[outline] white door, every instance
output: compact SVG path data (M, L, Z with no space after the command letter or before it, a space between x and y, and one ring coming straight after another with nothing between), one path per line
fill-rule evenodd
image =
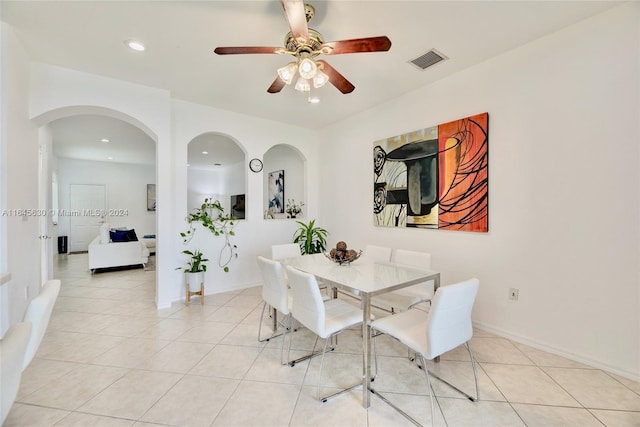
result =
M50 157L47 145L41 142L39 148L39 190L38 199L40 254L40 273L41 285L53 277L52 250L52 243L50 225L51 219L49 213L50 204L48 202L51 191L49 184L49 163Z
M105 222L106 210L106 192L105 185L71 184L69 196L70 203L69 210L70 208L69 252L74 252L87 251L90 242L99 235L99 227Z

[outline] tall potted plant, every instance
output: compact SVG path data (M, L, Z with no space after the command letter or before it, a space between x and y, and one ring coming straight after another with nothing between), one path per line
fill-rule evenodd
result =
M207 267L205 263L208 261L200 250L191 251L189 250L185 250L181 252L190 257L187 263L187 266L183 268L186 276L186 280L189 286L189 292L195 292L200 291L201 285L204 281L204 272L206 272Z
M303 254L312 254L325 252L326 246L326 238L328 233L326 229L315 226L315 219L306 224L301 221L296 221L300 226L294 233L294 238L293 242L299 244Z

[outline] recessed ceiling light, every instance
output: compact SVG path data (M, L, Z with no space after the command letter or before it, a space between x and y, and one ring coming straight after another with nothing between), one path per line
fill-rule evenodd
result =
M320 99L317 97L309 97L308 100L308 102L312 104L316 104L320 102Z
M100 140L102 141L100 142L106 143L110 142L110 140L106 138L104 138Z
M202 151L202 154L206 154L204 155L208 154L208 151Z
M107 157L108 160L112 160L114 158L112 157Z
M123 43L131 49L139 52L144 51L146 50L145 45L141 42L136 40L130 39L131 40L127 40Z

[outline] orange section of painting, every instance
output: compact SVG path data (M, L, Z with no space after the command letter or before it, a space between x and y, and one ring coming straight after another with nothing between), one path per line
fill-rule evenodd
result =
M438 125L439 176L439 187L440 199L438 211L438 228L463 231L482 232L488 231L488 113L485 113Z

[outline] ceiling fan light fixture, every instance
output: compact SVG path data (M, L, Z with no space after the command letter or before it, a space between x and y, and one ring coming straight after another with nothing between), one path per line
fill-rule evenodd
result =
M301 92L309 92L311 88L309 81L301 76L298 79L295 86L295 90L297 90Z
M301 77L305 79L312 79L316 75L317 71L317 67L316 62L307 57L299 61L298 71Z
M292 62L277 70L278 75L287 85L291 84L296 73L297 67L295 62Z
M323 86L328 82L329 78L326 74L319 70L318 70L316 74L313 78L313 84L314 88L319 88Z

